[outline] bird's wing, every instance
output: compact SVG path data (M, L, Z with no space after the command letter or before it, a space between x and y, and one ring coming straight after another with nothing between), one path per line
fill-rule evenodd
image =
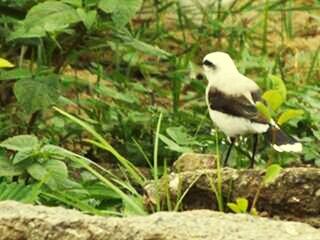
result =
M256 101L260 100L260 91L258 90L250 92L246 92L240 95L229 95L215 88L211 87L208 93L208 102L210 109L225 113L232 116L241 117L245 118L253 122L258 123L268 124L269 122L257 109L255 105Z

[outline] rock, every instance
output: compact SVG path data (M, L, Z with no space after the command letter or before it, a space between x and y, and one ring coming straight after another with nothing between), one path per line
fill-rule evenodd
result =
M29 239L34 240L50 239L69 240L103 239L114 240L208 240L222 239L227 240L236 240L240 239L253 240L268 240L272 238L279 240L320 240L320 231L306 224L293 222L278 221L242 214L227 214L205 210L190 211L181 213L173 212L162 212L153 214L149 216L142 216L123 218L106 218L86 215L74 210L69 210L58 207L54 207L34 206L10 201L0 202L0 239L4 240Z
M173 171L176 172L184 172L197 170L206 169L214 169L215 167L215 163L216 159L215 159L214 155L210 154L187 153L184 153L174 162L173 167Z
M260 192L256 207L259 212L263 212L270 217L278 217L282 219L306 222L316 227L320 228L320 196L319 192L320 186L320 168L302 168L290 168L284 169L274 183L262 188ZM170 199L177 199L183 193L187 192L182 201L182 206L183 210L203 209L210 209L217 210L217 199L213 190L213 186L217 186L217 170L196 170L170 174L169 177L160 181L159 188L160 196L165 200L169 190L170 195ZM264 170L258 169L239 169L223 168L221 171L222 181L221 186L222 198L224 203L233 202L239 197L246 198L251 204L262 180L264 174ZM155 191L149 191L153 188L149 184L147 192L148 199L155 199L151 196ZM228 210L226 205L224 209Z

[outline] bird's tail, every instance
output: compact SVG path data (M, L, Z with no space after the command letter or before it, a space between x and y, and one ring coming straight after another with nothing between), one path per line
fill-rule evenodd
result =
M274 149L279 152L301 152L302 150L302 144L298 142L294 139L281 130L277 125L273 124L269 127L269 128L267 132L267 138L271 144Z

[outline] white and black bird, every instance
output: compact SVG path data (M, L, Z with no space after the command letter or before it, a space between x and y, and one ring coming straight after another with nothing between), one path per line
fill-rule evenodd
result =
M256 83L240 73L230 56L226 53L222 52L214 52L205 56L202 63L204 69L204 73L208 81L208 85L206 89L206 101L208 106L210 117L217 127L229 137L231 141L223 164L226 165L233 145L235 141L236 137L249 134L253 134L254 138L250 167L253 167L257 144L258 134L264 133L267 137L274 149L279 152L302 152L302 144L297 141L283 132L275 122L264 117L256 108L256 102L261 100L260 89Z

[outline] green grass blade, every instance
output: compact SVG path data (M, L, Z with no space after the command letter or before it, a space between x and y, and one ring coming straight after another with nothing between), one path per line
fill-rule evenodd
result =
M155 138L154 145L154 159L153 176L155 181L157 196L156 195L157 200L156 207L157 211L160 211L160 197L158 193L159 193L159 185L158 168L158 156L159 138L160 131L162 119L162 111L159 116L158 122L157 125Z
M96 132L94 128L90 125L76 117L56 107L53 107L56 111L68 118L82 127L86 130L93 135L93 137L97 139L99 143L97 146L98 146L109 152L114 155L119 162L125 167L131 176L135 181L141 185L143 185L145 181L144 177L143 176L136 167L132 164L112 147L100 134Z

